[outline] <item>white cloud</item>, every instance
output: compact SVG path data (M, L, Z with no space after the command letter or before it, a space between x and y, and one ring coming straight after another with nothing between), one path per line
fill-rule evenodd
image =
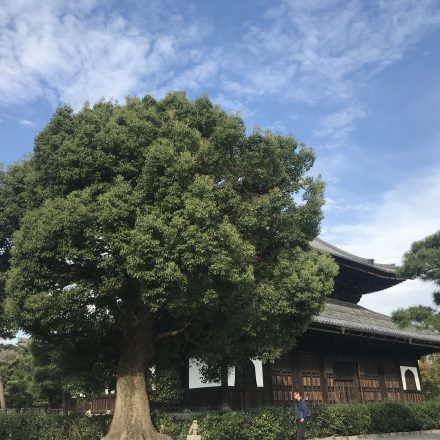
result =
M419 174L412 176L398 184L392 189L384 193L381 199L372 208L370 212L364 212L360 222L334 225L328 225L324 227L322 237L333 244L355 254L368 258L372 258L381 263L393 263L400 264L404 253L408 250L413 242L440 230L440 163ZM362 304L379 311L389 311L401 306L416 305L420 303L427 305L432 304L432 298L433 286L429 283L415 281L404 283L386 291L364 297Z
M434 283L423 282L418 280L408 280L400 284L391 288L382 291L369 294L363 296L359 304L364 307L390 316L392 312L399 308L405 308L421 304L422 305L433 307L432 293L434 292L435 287Z
M246 117L251 117L256 113L248 107L244 105L242 101L233 99L228 97L221 93L214 97L213 101L217 104L224 110L231 113L240 113L243 117L248 118Z
M363 256L370 257L374 255L378 261L400 263L404 252L408 251L411 243L435 232L440 229L440 164L414 176L399 184L393 189L384 193L381 200L377 202L371 212L363 216L363 220L359 223L349 223L330 226L325 229L325 235L333 243L337 242L345 249Z
M370 212L377 206L373 203L362 203L354 204L348 203L343 199L334 199L330 197L326 197L325 202L324 209L323 207L325 213L334 212L338 213L351 212Z
M350 105L345 108L337 112L331 113L327 115L322 119L320 128L317 134L323 137L329 137L334 141L340 141L346 139L350 133L354 130L356 121L365 116L364 110L358 105Z
M163 86L177 69L187 69L187 58L180 55L189 47L196 46L208 28L190 19L186 20L170 13L167 17L146 16L144 22L145 27L141 28L116 13L110 14L104 7L96 8L96 1L83 1L78 3L49 1L45 2L8 0L3 2L0 23L0 104L6 105L24 101L31 101L41 97L48 98L55 104L66 102L78 109L85 100L94 101L104 98L122 99L129 94L145 93ZM206 76L206 65L195 72L202 82ZM184 76L178 87L191 87L195 77L186 77L192 84L186 84ZM164 20L161 26L148 26L153 20ZM159 31L148 31L159 27Z
M319 104L329 112L318 129L319 134L330 137L333 142L344 140L356 126L356 121L366 115L357 96L372 77L402 58L405 53L431 29L440 25L440 6L438 2L429 0L415 2L410 0L369 2L333 0L325 2L285 0L278 6L265 12L265 23L250 24L243 42L243 53L248 55L244 67L249 74L241 81L226 82L225 87L231 92L239 94L245 98L271 93L276 93L289 100L302 102L310 105ZM273 75L274 71L284 75L283 82ZM258 78L257 82L248 80L251 75Z
M18 123L22 124L20 125L29 126L33 126L33 122L29 120L23 119L19 120L18 119Z
M106 3L95 0L70 1L4 0L0 12L0 104L7 105L44 98L55 104L66 102L79 109L85 99L93 102L103 97L123 100L124 96L151 93L161 97L168 90L181 89L202 93L217 87L217 93L223 103L230 103L233 108L254 108L253 99L268 95L312 105L319 103L325 107L321 126L317 130L335 144L348 136L365 111L355 96L369 78L397 60L431 28L440 24L440 9L436 1L385 1L367 2L334 0L325 2L284 0L276 7L263 13L258 21L249 21L236 28L235 44L212 43L206 37L224 31L215 27L215 19L195 20L197 8L168 0L143 2L133 2L123 16L117 9L110 11Z

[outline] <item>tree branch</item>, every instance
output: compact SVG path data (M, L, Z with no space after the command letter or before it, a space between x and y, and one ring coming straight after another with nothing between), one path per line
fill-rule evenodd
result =
M155 343L165 338L169 337L173 337L178 335L184 332L189 325L191 325L191 323L186 323L185 326L177 330L169 331L161 333L158 335L156 337L154 341Z

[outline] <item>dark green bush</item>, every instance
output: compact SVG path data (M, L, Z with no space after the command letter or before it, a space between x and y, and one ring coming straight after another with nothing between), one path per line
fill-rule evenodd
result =
M107 416L101 416L88 418L84 416L67 416L43 415L28 413L20 413L16 414L0 414L0 440L7 440L11 434L13 440L100 440L107 431L111 418Z
M334 435L349 435L420 430L440 429L440 401L428 401L423 403L381 402L369 404L347 404L327 405L313 408L308 425L307 437L326 437ZM296 435L293 407L278 408L263 408L234 412L206 412L193 415L198 421L203 440L293 440ZM88 418L84 416L72 416L68 417L24 413L20 414L0 414L0 440L7 440L10 433L15 440L100 440L107 431L111 417L101 416ZM154 413L153 421L158 430L171 436L176 440L185 440L190 423L175 423L171 415L164 413Z
M294 411L292 408L264 408L232 413L209 413L199 416L200 431L204 440L224 440L228 439L245 440L276 440L293 439L295 434Z

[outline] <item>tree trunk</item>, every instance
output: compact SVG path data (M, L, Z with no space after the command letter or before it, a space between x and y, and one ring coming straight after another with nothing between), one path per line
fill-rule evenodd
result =
M65 392L63 389L61 398L62 402L61 404L63 415L66 416L68 415L68 402L66 390Z
M5 413L6 411L6 406L4 392L4 387L2 375L0 373L0 400L1 412Z
M125 334L120 350L119 367L116 388L116 398L114 415L108 433L103 440L171 440L171 437L157 432L154 427L151 420L149 402L147 392L145 374L150 361L154 355L154 348L152 338L152 324L149 312L145 307L135 313L135 318Z

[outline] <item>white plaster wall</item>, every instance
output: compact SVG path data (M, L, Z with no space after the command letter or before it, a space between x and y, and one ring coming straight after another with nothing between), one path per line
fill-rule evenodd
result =
M189 389L198 388L205 388L210 387L221 386L221 382L202 382L202 376L200 372L201 364L196 361L198 360L190 358L189 361ZM263 374L263 368L262 361L258 359L251 359L255 369L255 374L257 387L264 387ZM232 367L228 372L228 386L235 387L235 367Z
M228 386L232 386L231 387L235 386L235 367L232 367L228 372Z
M205 388L212 387L221 386L221 382L202 382L202 376L200 372L200 367L203 365L195 359L191 358L189 360L189 389L200 388Z
M406 371L409 370L414 374L415 379L416 387L418 391L421 391L421 387L417 368L415 367L404 366L400 366L402 381L404 390L407 390L407 387L405 375Z
M264 387L263 374L263 368L262 361L258 359L251 359L251 360L253 363L255 368L255 372L256 380L257 387Z

